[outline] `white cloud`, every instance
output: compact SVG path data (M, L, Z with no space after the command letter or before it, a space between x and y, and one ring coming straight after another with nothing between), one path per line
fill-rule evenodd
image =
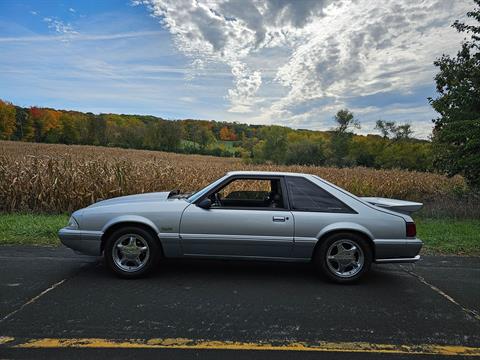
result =
M210 64L220 63L228 65L232 70L233 87L225 92L230 104L229 112L249 112L249 118L261 122L282 121L290 125L315 127L315 121L322 125L340 105L349 106L350 99L371 94L395 91L407 94L417 87L432 83L435 70L431 62L443 53L451 53L456 50L462 37L448 26L456 19L463 16L473 5L467 0L451 2L443 0L408 1L388 0L381 3L367 0L315 1L237 0L135 0L134 5L144 4L173 36L177 49L190 58L199 71L205 72ZM270 98L264 95L274 83L284 86L284 95ZM275 69L266 69L262 56L276 65ZM274 74L270 81L264 80L266 70ZM424 114L431 113L425 100ZM412 115L421 116L419 112L412 111ZM192 68L191 80L197 69ZM310 104L320 102L314 109Z
M291 90L281 105L286 108L293 104L327 96L340 98L355 95L366 95L383 91L398 90L407 91L416 85L431 81L433 69L432 65L433 59L444 51L452 50L450 44L458 45L458 37L448 26L452 21L451 13L465 13L465 4L458 2L452 3L452 8L445 10L443 1L428 1L403 5L396 1L386 2L380 7L375 2L359 1L355 4L347 4L335 8L329 16L319 19L306 30L311 34L294 51L288 62L278 70L277 79ZM453 40L444 44L444 40ZM440 42L442 46L439 52Z
M229 89L227 98L230 100L232 105L230 109L231 112L249 112L252 105L252 101L262 82L260 71L253 71L248 70L245 64L237 61L231 63L232 67L232 73L235 80L235 86L233 89Z
M134 4L146 4L154 16L160 18L162 23L173 34L177 48L188 56L205 63L214 62L223 62L230 66L233 77L234 87L228 91L227 99L231 101L230 112L250 112L255 102L255 96L262 83L262 69L251 69L245 60L253 53L264 48L274 47L294 39L297 32L313 18L321 15L325 1L291 3L275 1L269 1L262 3L255 1L221 1L215 2L187 0L146 0L144 1L135 1Z
M43 21L47 23L48 27L58 34L63 35L74 35L78 34L78 32L74 30L74 29L71 24L63 22L63 21L56 18L50 17L45 17L44 16Z

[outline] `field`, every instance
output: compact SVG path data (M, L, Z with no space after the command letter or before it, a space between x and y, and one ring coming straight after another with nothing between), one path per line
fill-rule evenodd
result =
M258 170L304 172L316 174L360 196L379 196L420 201L426 203L423 216L477 217L480 212L478 198L469 192L462 177L458 176L450 178L437 174L396 170L379 170L364 168L338 168L295 166L257 165L246 164L240 159L178 154L152 151L73 145L59 145L0 141L0 211L13 212L65 213L88 205L99 200L127 194L178 189L182 191L191 191L201 188L230 170Z

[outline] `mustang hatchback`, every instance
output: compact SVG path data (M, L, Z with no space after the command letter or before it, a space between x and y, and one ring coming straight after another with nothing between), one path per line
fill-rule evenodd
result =
M150 193L120 197L102 201L73 213L67 226L58 232L62 243L78 252L90 255L104 255L107 266L120 277L135 278L149 273L162 258L194 258L247 259L306 262L313 261L315 267L335 282L346 283L356 281L368 271L372 263L406 263L418 261L422 243L416 236L415 224L409 214L421 208L422 203L380 198L364 198L358 197L314 175L283 172L256 172L236 171L227 174L194 194L181 194L177 191Z

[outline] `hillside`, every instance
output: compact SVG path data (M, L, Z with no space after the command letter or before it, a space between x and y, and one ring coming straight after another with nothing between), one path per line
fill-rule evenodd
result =
M106 114L97 114L37 107L23 108L0 100L0 139L30 142L73 144L156 150L180 153L191 153L229 157L239 157L254 163L266 163L348 167L359 166L388 169L395 168L424 171L432 170L432 154L430 142L413 138L409 125L397 125L391 122L384 122L384 127L378 129L383 135L356 135L353 128L341 124L341 116L354 116L347 110L340 110L336 117L339 125L331 131L296 130L287 127L254 125L204 120L167 120L153 116Z

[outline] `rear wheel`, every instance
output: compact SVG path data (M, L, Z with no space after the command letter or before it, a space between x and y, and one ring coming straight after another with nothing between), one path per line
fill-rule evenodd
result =
M112 233L107 240L104 254L107 265L112 272L121 277L126 278L137 278L148 274L155 266L158 262L160 255L160 247L157 239L154 238L150 232L138 227L125 227L117 230Z
M321 243L314 256L314 262L317 268L330 280L339 283L351 283L360 279L370 268L372 260L372 252L369 246L363 238L356 234L346 232L334 234L330 236Z

